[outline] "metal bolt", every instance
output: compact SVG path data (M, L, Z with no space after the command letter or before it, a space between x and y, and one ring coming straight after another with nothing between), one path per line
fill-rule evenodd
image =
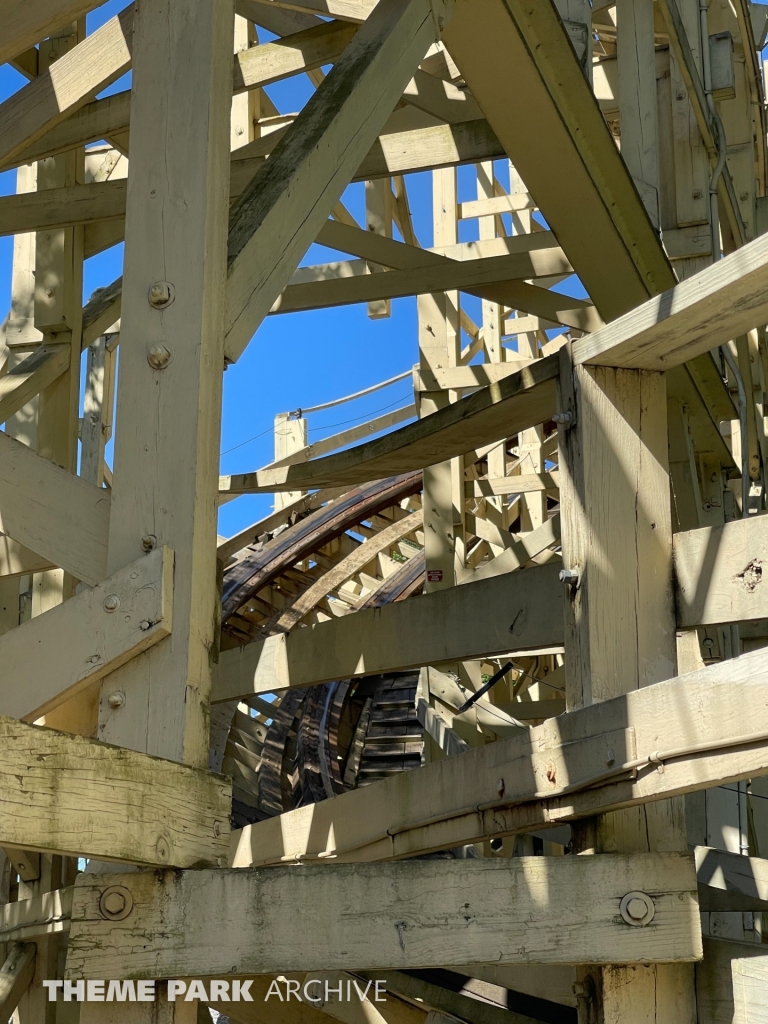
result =
M163 343L156 343L148 347L147 359L150 366L156 370L163 370L168 366L171 360L171 352Z
M155 549L157 545L157 539L155 535L144 535L142 538L142 548L145 552L149 552Z
M88 658L89 663L93 664L97 664L100 660L100 656L97 654L95 654Z
M133 908L133 899L129 890L122 886L111 886L102 892L99 902L99 908L103 917L110 920L121 920L127 917Z
M55 288L50 287L46 289L46 295L48 298L52 298L55 294Z
M215 838L220 838L221 834L221 821L215 821L213 825L213 833Z
M655 914L655 906L653 900L646 893L639 891L633 891L624 896L620 904L620 912L623 919L627 924L637 927L643 927L650 923Z
M606 763L609 767L615 763L615 752L611 749L607 750Z
M142 631L146 631L150 629L152 624L150 621L145 619L140 621L139 627Z
M630 917L636 920L640 920L646 915L647 909L645 904L640 898L632 898L627 905L627 911Z
M124 910L126 903L125 897L120 892L111 892L104 896L103 903L104 909L111 914L117 914Z
M676 98L679 102L686 98L685 97L685 93L681 90L676 93Z
M126 700L124 692L116 691L109 695L108 702L110 708L117 709L125 705Z
M236 129L236 133L239 137L240 136L244 134L244 130L242 126L238 126Z
M496 789L500 797L504 796L505 788L505 780L502 778L500 778L497 783Z
M578 568L573 569L564 569L560 571L559 576L560 582L568 584L572 587L576 587L578 585L580 577L580 572Z
M711 637L707 637L703 640L703 644L706 648L710 649L714 647L714 641Z
M703 194L701 189L697 189L693 191L693 199L701 199Z
M552 419L556 424L565 426L570 425L573 421L573 414L570 412L561 412L553 415Z
M119 609L121 603L119 598L116 594L111 594L106 597L103 604L104 610L109 613L113 613Z
M161 309L171 305L175 298L175 291L173 286L170 282L164 281L152 283L149 289L148 296L150 305L156 308Z
M745 202L748 198L748 193L743 191L740 195L740 201Z

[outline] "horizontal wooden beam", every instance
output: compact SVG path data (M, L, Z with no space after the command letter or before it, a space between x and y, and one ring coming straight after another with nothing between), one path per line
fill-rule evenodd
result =
M4 534L0 533L0 578L10 578L48 570L57 567L49 559L35 553L28 548Z
M0 423L4 423L43 390L55 381L69 368L71 348L68 344L54 344L41 344L25 359L0 378Z
M5 904L0 909L0 942L27 941L46 935L69 930L73 893L73 886L58 890L44 892L32 897Z
M124 217L127 178L114 181L94 182L17 194L0 198L0 235L5 235Z
M768 860L757 857L749 857L707 847L696 847L695 854L699 895L702 910L728 912L768 911Z
M553 471L549 473L515 475L499 478L482 479L467 482L467 490L476 497L500 495L518 494L544 491L557 490L560 485L560 475L558 471Z
M573 362L652 370L668 370L731 340L768 321L768 236L763 235L681 283L644 303L600 330L575 342L573 346Z
M474 750L239 830L232 835L231 864L238 867L316 858L363 861L409 857L499 836L516 834L768 773L768 707L763 696L768 680L764 652L759 651L568 713L517 735Z
M94 486L64 470L4 433L0 433L0 531L90 585L95 585L106 577L110 496L108 491Z
M557 612L563 597L557 566L544 566L440 591L336 619L223 652L214 672L212 702L221 702L284 689L314 685L318 683L504 653L557 645L563 640L562 616Z
M3 6L3 37L0 46L0 64L6 63L20 53L46 37L53 36L57 30L82 17L88 12L98 6L101 0L38 0L31 4L23 0L6 0Z
M355 969L401 969L474 963L641 963L690 961L702 957L693 857L675 854L583 857L540 857L462 861L417 861L383 865L301 866L258 870L137 873L128 875L81 875L76 882L66 966L67 977L190 977ZM646 893L654 909L653 928L630 927L618 912L622 899L633 890ZM118 927L99 910L104 892L116 884L129 892L131 911Z
M124 568L102 583L39 615L0 636L0 662L5 666L0 684L0 714L32 722L171 634L174 553L164 546Z
M556 378L558 374L558 356L554 355L534 362L529 366L433 414L376 439L343 451L302 464L220 478L220 493L229 494L300 490L358 484L419 469L478 448L550 419L556 409Z
M0 166L5 164L32 144L45 133L89 101L126 71L130 65L134 8L131 4L62 56L47 69L0 104Z
M152 866L187 867L216 864L226 854L232 788L227 778L144 754L3 717L0 721L0 776L3 780L3 799L0 803L0 835L4 843L24 849Z
M233 91L236 93L265 86L302 72L306 72L335 62L357 33L357 26L339 21L331 21L271 42L245 49L235 55L234 66Z
M365 21L379 0L294 0L257 0L266 6L336 18L356 22Z
M707 527L679 533L673 536L673 554L676 588L677 620L678 628L689 629L695 627L768 618L768 539L763 516L734 521L718 527Z

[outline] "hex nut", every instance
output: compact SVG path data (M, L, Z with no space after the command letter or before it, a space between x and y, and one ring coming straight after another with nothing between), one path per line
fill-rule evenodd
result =
M150 366L156 370L163 370L170 364L172 357L171 351L162 343L156 343L149 346L147 354L147 360Z
M166 281L160 281L152 284L149 289L148 298L150 305L154 308L159 309L163 309L172 304L175 299L175 290L172 284Z
M643 927L651 922L655 914L655 906L651 897L640 891L633 891L628 893L621 899L620 912L623 919L627 924L636 927Z
M100 913L105 919L115 921L122 920L130 914L133 908L133 899L129 890L122 886L111 886L102 892L99 902Z
M108 702L110 708L117 709L125 705L126 699L125 694L119 690L109 695Z
M119 609L121 603L119 598L116 594L111 594L106 597L103 604L104 610L109 613L113 613Z

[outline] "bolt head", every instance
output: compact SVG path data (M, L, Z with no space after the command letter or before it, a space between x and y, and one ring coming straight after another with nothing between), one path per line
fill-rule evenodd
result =
M150 366L156 370L163 370L168 366L172 358L170 350L163 343L156 343L148 347L147 359Z
M221 822L216 820L213 825L213 833L215 838L220 838L222 830L221 826Z
M638 898L632 898L627 905L627 913L635 920L641 920L646 915L647 909L645 902Z
M110 708L117 709L125 705L126 700L124 692L116 691L109 695L108 702Z
M693 199L701 199L703 194L701 189L697 189L693 191Z
M104 610L109 613L113 613L119 609L121 603L119 598L116 594L111 594L106 597L103 604Z
M125 908L126 902L125 898L120 892L113 892L106 894L103 901L104 907L110 914L118 914Z
M122 886L111 886L102 892L99 902L99 908L102 916L109 920L121 920L127 917L133 908L133 899L129 890Z
M624 896L620 904L620 913L624 922L635 927L643 927L647 925L653 920L655 913L655 905L651 897L641 891L632 891Z
M156 536L152 535L144 535L142 538L142 548L145 552L149 552L155 549L157 545L157 540Z
M142 631L146 631L150 629L152 624L150 621L145 619L140 621L139 627Z
M158 309L162 309L172 304L175 298L175 291L173 286L170 282L164 281L160 281L152 284L149 289L148 294L148 299L151 306Z

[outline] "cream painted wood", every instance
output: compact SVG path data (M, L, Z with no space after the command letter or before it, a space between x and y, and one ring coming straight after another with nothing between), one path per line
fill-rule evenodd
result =
M363 22L370 14L379 0L298 0L294 2L287 0L257 0L266 6L330 17L355 22Z
M41 136L90 100L124 73L130 66L133 22L133 8L131 4L64 55L37 77L0 104L0 163L6 162L32 144Z
M376 138L435 35L436 19L444 24L449 19L449 7L440 1L433 10L428 0L394 0L377 10L359 31L340 60L235 206L229 240L228 304L226 353L229 360L236 360L275 301ZM259 254L270 253L269 265L263 268Z
M235 93L268 85L299 73L309 71L337 61L357 31L357 26L340 22L329 22L293 35L241 51L235 55L233 89Z
M0 423L4 423L18 412L42 391L59 378L70 366L70 345L48 344L39 346L32 354L0 378Z
M117 415L107 570L112 573L140 557L145 546L170 546L176 553L174 591L175 623L172 636L103 680L98 735L111 742L197 765L208 764L207 706L215 628L216 529L215 504L220 425L223 354L223 308L225 285L232 57L234 10L231 2L177 5L165 0L137 10L132 71L131 166L128 188ZM174 290L174 301L165 308L153 308L148 299L151 286L166 281ZM171 358L165 369L154 369L148 359L152 346L164 346ZM125 705L112 709L107 699L116 689L126 693ZM158 148L157 138L174 141Z
M172 627L173 572L174 555L168 548L160 548L119 571L101 584L26 622L0 637L0 661L3 665L3 677L0 681L0 714L29 721L34 721L168 636Z
M128 875L81 875L76 883L66 969L70 977L142 976L167 977L336 970L364 965L372 969L407 968L465 963L569 963L576 957L599 963L644 963L697 960L702 955L692 856L675 854L662 856L527 858L449 862L406 862L384 865L300 866L260 870L139 873ZM616 910L624 894L634 890L651 893L655 908L653 932L627 925ZM98 909L103 889L116 883L130 890L134 908L122 924L105 922ZM302 927L297 929L291 907L300 908Z
M231 788L227 778L153 757L6 718L0 718L0 775L4 781L4 799L0 807L0 834L9 845L47 852L157 866L189 866L215 863L226 854Z
M99 0L40 0L32 5L23 0L8 0L3 9L3 40L0 46L0 64L5 63L46 37L55 35L57 30L82 17L88 12L99 5Z
M35 896L6 904L0 908L0 942L25 942L38 936L69 930L74 887L68 887L63 889L41 893Z
M562 642L561 622L552 613L563 591L557 579L558 567L545 566L516 573L512 578L498 577L361 612L223 652L214 673L212 701L219 702L292 687L305 687L322 682L503 653L511 651L553 646Z
M9 948L7 958L0 968L0 1014L12 1015L16 1009L22 996L32 981L35 971L36 947L31 943L14 942Z
M80 579L94 586L107 576L106 550L110 511L110 494L72 475L6 434L0 434L0 483L3 489L0 504L0 531Z
M536 556L559 543L561 530L560 521L560 514L556 513L553 517L531 532L521 536L502 552L490 561L474 570L460 582L465 584L500 575L519 569Z
M768 319L768 301L766 289L768 278L768 237L761 236L673 288L649 300L595 333L575 342L573 348L573 362L651 370L665 370L679 365L733 338L744 334Z
M0 578L10 578L17 577L54 568L56 567L49 559L37 554L5 534L0 533ZM18 605L18 583L15 587L15 600ZM19 622L13 622L14 627Z
M525 474L487 479L475 480L470 483L471 492L475 497L497 495L518 494L542 491L557 491L560 485L560 476L558 471L553 471L549 473Z
M347 861L384 860L405 857L574 821L768 772L768 752L759 737L768 736L768 713L758 700L768 676L760 651L605 701L550 720L523 733L395 777L233 832L229 863L236 868L331 857ZM757 711L746 724L742 709L747 706ZM621 770L624 764L637 764L639 774Z
M764 595L763 573L768 571L768 542L762 516L728 522L723 526L702 528L675 534L673 542L678 628L753 620L768 617L768 604Z
M356 484L425 467L496 441L549 418L556 409L555 380L558 370L557 356L536 361L528 367L414 423L406 425L384 436L341 452L302 464L220 478L219 489L221 494L253 493Z

